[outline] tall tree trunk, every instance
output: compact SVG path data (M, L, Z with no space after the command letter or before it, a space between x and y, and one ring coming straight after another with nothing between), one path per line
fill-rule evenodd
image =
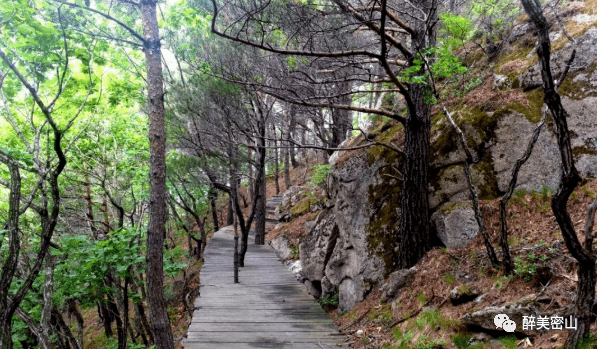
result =
M229 195L228 203L227 216L226 225L229 226L233 224L234 222L234 215L233 200L231 196Z
M416 264L423 256L429 246L429 202L428 198L430 135L430 121L429 108L424 99L425 87L421 84L409 84L410 96L415 104L414 110L410 110L405 127L405 133L404 156L402 170L403 178L401 190L401 217L398 243L399 249L398 263L400 268L409 268Z
M277 134L275 126L273 128L273 139L274 137L273 143L274 159L275 179L275 183L276 195L279 194L280 190L279 181L279 154Z
M218 231L219 229L219 224L217 212L216 203L218 199L218 194L216 189L212 186L211 185L209 191L210 205L213 222L214 231Z
M285 187L287 191L290 186L291 186L290 177L290 151L292 147L289 140L290 138L290 133L288 129L284 129L284 133L283 138L285 142L284 143L283 151L284 157L284 173Z
M163 273L163 248L165 234L167 189L166 191L166 142L164 112L164 98L161 56L161 48L156 9L158 1L152 0L141 0L141 7L145 56L146 62L149 120L150 162L150 218L147 236L147 289L153 339L157 349L174 349L174 343L164 295Z
M578 261L578 290L575 304L578 321L578 329L570 332L565 345L566 349L575 349L581 339L590 335L591 316L595 297L595 267L596 259L592 247L592 237L590 231L586 232L588 243L583 247L580 243L567 209L567 205L569 197L580 182L581 178L576 168L570 140L570 134L567 124L567 113L562 104L561 99L554 81L550 65L551 44L549 36L549 25L538 0L521 0L525 10L536 26L538 37L537 55L540 64L544 93L544 101L548 106L554 121L556 138L558 143L562 164L562 173L558 190L552 198L551 207L569 252Z
M292 104L290 107L289 116L289 138L296 136L296 105ZM298 163L296 159L296 148L294 143L290 143L286 145L289 147L290 160L293 168L298 167Z
M259 130L260 136L258 140L258 146L257 150L259 159L256 182L256 191L255 226L255 244L260 245L265 245L265 232L266 202L266 176L265 171L266 149L265 134L266 136L266 123L262 114L261 116ZM244 261L244 255L240 258Z
M98 301L97 307L98 305L98 314L103 324L105 336L109 338L113 337L113 335L112 324L114 320L114 316L113 315L109 310L107 306L104 302L103 300L99 302Z
M78 310L76 304L74 300L69 300L67 303L69 316L74 316L77 324L77 340L79 348L83 349L83 339L84 321L82 315Z
M330 145L332 147L338 147L346 138L347 132L352 126L351 114L349 110L341 109L331 109L332 119L332 141ZM343 93L347 93L351 91L351 86L349 82L345 82L340 84L338 90L339 94ZM351 105L351 94L346 94L348 95L340 97L338 103L344 105Z
M9 320L5 318L4 313L0 317L0 348L13 349L12 334L12 319Z

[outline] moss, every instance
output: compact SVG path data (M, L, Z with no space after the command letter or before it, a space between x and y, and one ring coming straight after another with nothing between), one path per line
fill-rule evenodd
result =
M543 103L544 93L542 88L538 88L526 93L526 95L528 102L528 106L517 103L512 103L505 106L501 111L513 110L518 112L524 115L527 119L529 121L533 123L537 123L541 120L542 114L541 107L542 109Z
M450 202L444 205L439 209L442 214L444 214L444 215L460 208L465 208L470 207L469 203L465 201L463 201L458 202Z
M402 159L398 154L388 149L392 153L392 157L386 166L382 166L379 170L379 177L384 179L379 183L371 185L368 189L369 207L376 208L366 229L368 242L371 249L375 255L384 261L386 268L386 273L385 278L396 267L398 259L398 254L394 252L394 247L398 237L399 221L400 217L401 189L401 182L392 177L388 177L387 175L395 176L396 174L392 167L399 167Z
M367 160L368 165L371 165L375 162L383 158L385 163L393 163L396 159L399 154L396 152L386 147L380 146L374 146L368 149ZM403 131L404 127L401 123L394 122L385 125L375 137L375 141L382 143L389 144L399 133Z
M305 213L309 212L310 210L311 200L312 202L313 198L306 198L301 201L296 205L290 209L291 214L294 216L298 216Z
M584 78L578 79L574 81L577 76L581 74L589 75L595 72L597 67L597 62L593 62L588 68L581 70L569 75L563 82L558 90L562 96L566 96L572 99L577 100L583 99L590 96L597 96L597 87L591 85L588 78Z
M498 187L496 174L495 173L493 163L493 159L490 152L487 152L482 160L478 163L472 165L473 173L472 172L474 185L476 185L478 193L480 199L485 200L491 200L497 197L500 192ZM475 178L475 172L481 175L483 178Z
M458 295L465 295L469 296L473 294L473 292L470 286L465 284L462 284L457 287L457 291Z
M592 149L586 146L577 146L572 149L573 155L578 156L583 154L590 155L597 155L597 150Z
M528 54L532 51L534 45L530 46L523 45L523 47L514 47L513 51L500 57L496 66L498 72L504 64L511 62L515 60L520 60L525 62L528 64L525 66L520 68L519 71L523 71L525 70L537 61L536 55L531 58L527 58Z

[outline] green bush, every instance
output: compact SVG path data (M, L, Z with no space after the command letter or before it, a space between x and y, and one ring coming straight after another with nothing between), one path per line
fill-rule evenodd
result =
M323 307L327 306L332 307L337 307L339 303L339 293L335 292L337 293L331 294L326 294L323 298L319 300L320 305Z
M323 164L321 165L315 165L313 174L311 178L311 182L309 184L312 186L317 186L321 185L329 173L331 169L331 165L329 164Z

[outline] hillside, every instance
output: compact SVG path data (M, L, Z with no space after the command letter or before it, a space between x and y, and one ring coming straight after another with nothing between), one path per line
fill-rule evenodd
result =
M387 147L375 146L365 149L336 152L330 159L332 166L326 180L317 187L300 187L284 194L284 200L277 213L285 221L266 235L281 256L301 262L301 277L310 292L324 305L343 332L351 336L353 348L466 348L563 347L568 330L531 331L521 329L523 315L570 317L577 284L576 264L566 248L550 206L550 200L559 182L559 155L553 134L553 125L548 118L531 156L520 172L516 189L507 210L508 239L515 265L514 275L507 275L490 263L474 215L464 174L464 153L457 144L455 131L444 118L439 107L433 108L430 199L435 245L411 271L396 270L394 242L400 211L400 187L396 169L400 168L401 156ZM474 184L479 194L484 223L499 257L499 200L506 191L515 161L522 156L534 130L540 120L543 95L534 47L536 42L526 15L516 19L512 33L497 55L488 56L472 45L461 49L460 54L470 70L455 86L468 85L463 96L451 85L443 86L443 104L454 114L478 160L472 165ZM569 2L560 13L569 31L577 40L577 56L559 91L569 115L573 149L583 182L572 195L568 207L577 232L584 227L587 207L595 199L597 167L596 133L597 87L596 79L597 1ZM347 149L365 144L369 139L399 147L404 143L403 125L379 117L367 131L368 138L359 133L343 144ZM552 16L552 61L556 77L562 74L573 49ZM518 327L515 336L494 328L493 316L503 312L513 314ZM584 348L597 346L596 341L583 343Z

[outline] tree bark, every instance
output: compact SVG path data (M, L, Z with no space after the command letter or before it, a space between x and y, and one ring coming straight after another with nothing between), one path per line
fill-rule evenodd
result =
M292 104L289 111L289 137L294 137L296 134L296 105ZM290 147L289 148L290 160L293 168L298 167L298 163L296 159L296 148L294 142L286 145Z
M414 110L409 110L409 117L406 122L405 131L404 156L402 170L403 179L401 190L401 216L398 244L399 250L398 263L400 268L409 268L415 265L423 256L429 246L429 202L428 197L429 171L430 135L430 110L424 99L426 86L419 84L409 84L409 91L415 106Z
M285 189L287 190L291 186L290 177L290 160L291 156L290 151L292 147L290 140L290 133L288 128L285 128L283 133L284 145L283 151L284 157L283 155L284 163L284 173Z
M280 190L279 179L279 151L278 147L279 143L277 137L276 129L274 125L273 130L273 137L271 137L275 139L273 140L274 162L274 171L276 195L279 194Z
M266 176L265 172L266 152L266 142L265 138L266 132L266 121L263 113L259 113L258 133L259 133L257 141L258 145L257 150L259 160L256 181L256 189L255 226L255 244L260 245L265 245L265 232L266 202ZM244 254L241 246L241 266L244 266ZM243 240L245 239L244 232L243 234Z
M163 256L166 216L166 202L167 198L166 181L166 143L164 113L164 99L161 48L156 9L158 3L154 0L141 0L141 8L146 65L149 119L150 165L150 218L147 236L147 285L152 335L157 349L174 349L173 337L164 297L163 270Z

